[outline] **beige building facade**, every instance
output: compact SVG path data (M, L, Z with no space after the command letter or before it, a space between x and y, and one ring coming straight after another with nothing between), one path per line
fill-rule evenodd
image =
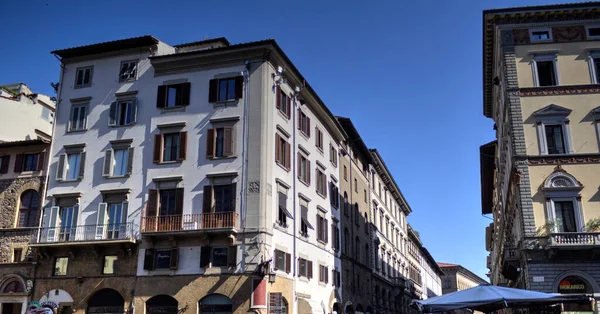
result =
M487 260L492 283L555 293L588 293L600 296L600 278L596 270L600 261L594 253L599 244L600 201L598 191L600 168L599 105L600 97L600 27L598 23L600 2L491 10L484 12L484 115L495 122L496 140L481 147L482 198L483 214L493 214L494 222L486 229L486 245L490 255ZM592 310L589 306L575 310Z

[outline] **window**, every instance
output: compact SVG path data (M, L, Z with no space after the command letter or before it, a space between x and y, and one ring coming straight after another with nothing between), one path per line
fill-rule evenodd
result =
M358 193L358 187L357 180L355 177L354 182L354 187L355 193Z
M201 248L200 265L201 268L216 267L237 267L237 246L221 247L216 247L204 246Z
M366 189L364 189L364 202L367 203L368 202L367 193Z
M358 235L355 239L355 250L354 255L355 253L355 258L357 261L360 260L360 241L358 237Z
M287 220L288 218L293 219L293 218L291 214L287 208L287 193L288 189L283 186L279 184L278 187L278 218L277 222L280 226L284 227L288 227Z
M228 248L226 247L216 247L212 249L212 266L215 267L222 267L227 266L228 260Z
M587 37L590 39L595 39L600 38L600 26L596 25L592 26L586 26L587 33Z
M153 269L177 269L178 253L178 248L173 249L157 249L154 253L154 265Z
M299 276L302 277L306 277L304 278L311 279L312 277L312 261L307 260L299 257L298 262Z
M67 181L78 180L83 178L84 173L85 157L86 153L82 151L84 146L85 145L76 145L79 147L71 149L67 149L67 154L60 154L58 162L56 180L61 181L65 180Z
M13 258L12 262L14 263L18 263L22 261L22 257L23 249L21 248L17 248L13 249Z
M137 99L129 99L127 100L121 100L111 103L109 111L109 126L126 126L134 124L136 122L137 110Z
M572 153L572 146L570 140L570 136L569 119L567 118L571 111L571 109L564 108L553 104L550 105L538 110L533 113L537 121L536 127L538 138L539 150L541 155L552 154L565 154Z
M334 251L339 251L340 249L340 232L338 226L336 222L335 221L332 225L332 247Z
M369 247L368 243L365 243L365 263L367 266L371 266L369 265L370 263L370 254Z
M186 156L187 144L187 132L181 131L183 132L169 133L163 133L155 135L154 149L154 163L173 162L179 162L185 160Z
M276 249L275 252L275 270L279 270L284 271L289 274L291 270L291 255L285 252Z
M337 207L338 209L340 204L339 190L337 186L335 184L333 180L329 182L330 195L330 199L332 207L337 209Z
M187 106L190 104L190 92L191 84L188 82L184 83L167 85L162 85L158 86L157 93L157 108L169 109Z
M351 255L351 240L349 237L349 232L347 228L345 228L344 231L343 239L344 243L344 253L347 255Z
M327 197L327 178L323 170L318 167L316 167L316 192L323 197Z
M55 260L53 276L65 276L67 275L68 261L68 257L57 257Z
M276 95L277 99L276 100L276 107L281 113L287 117L287 119L290 119L291 115L291 105L292 101L290 96L288 96L284 91L283 92L279 86L277 86Z
M340 278L341 278L340 274L341 274L340 272L334 269L335 270L332 270L333 277L332 280L332 284L336 287L341 287L341 282Z
M531 42L548 41L552 40L552 36L551 29L547 28L548 29L530 29L530 36Z
M105 155L105 163L104 176L111 176L115 177L124 176L131 174L133 159L133 148L132 147L128 148L121 148L112 150L108 150Z
M596 81L593 83L599 84L600 82L600 58L597 57L592 59L593 66L594 72L594 77Z
M324 145L323 134L321 130L317 127L315 127L315 135L316 133L315 140L315 144L317 148L321 151L325 150L324 149Z
M364 231L367 235L369 232L369 225L367 213L365 211L364 216Z
M362 217L360 213L359 205L360 204L356 203L354 205L354 217L355 225L358 226L359 226L359 221L361 217Z
M77 180L79 177L80 168L81 164L81 154L71 154L67 155L67 170L66 179L69 180Z
M127 209L128 205L127 201L119 202L113 199L114 203L100 203L98 209L96 232L96 240L111 239L116 239L123 238L127 232L126 225L127 227ZM123 199L127 197L122 194Z
M349 210L350 204L348 202L348 196L346 192L344 192L344 213L347 217L348 216L350 215Z
M298 110L298 128L302 133L308 137L310 137L310 118L303 112L299 109Z
M565 154L565 147L562 129L562 125L545 125L546 141L547 142L548 154Z
M310 185L310 162L304 154L298 153L298 178L304 183L308 185Z
M227 157L234 156L234 128L229 126L227 127L207 129L207 149L206 154L207 158L212 158Z
M213 103L234 101L242 97L243 89L243 76L238 76L236 77L225 78L219 79L211 79L209 83L209 102Z
M301 220L300 224L301 224L300 232L301 236L306 237L308 237L308 229L310 229L314 230L314 228L310 222L308 220L308 201L302 198L300 198Z
M589 71L590 69L591 83L594 84L600 84L600 51L596 50L591 50L593 51L589 51L588 59ZM600 26L598 29L600 30Z
M20 199L19 214L18 227L38 227L38 211L40 203L40 200L38 192L34 190L27 190L22 193Z
M44 120L52 123L53 121L54 114L52 110L50 108L43 106L41 108L41 113L40 117Z
M330 146L330 161L336 168L337 166L338 153L337 151L331 143Z
M236 182L231 184L221 185L217 185L213 186L209 185L204 186L203 212L206 213L230 212L234 212L236 207Z
M328 278L329 272L328 267L321 265L319 265L319 282L327 284L328 282Z
M112 255L108 255L104 257L104 262L103 267L102 274L107 275L111 274L115 274L117 262L118 260L118 256Z
M76 88L88 87L91 86L92 75L93 71L93 67L83 67L81 68L77 68L76 73L75 89Z
M10 161L10 155L4 155L0 156L0 174L4 174L8 172L8 169Z
M447 279L445 280L444 281L444 288L447 289L452 287L451 282L451 281Z
M38 168L38 160L39 154L35 153L37 154L23 154L22 161L22 166L21 170L24 172L27 171L36 171Z
M76 105L72 105L70 114L69 127L68 131L79 131L87 129L87 112L88 104L77 104Z
M317 240L321 242L326 243L328 242L328 221L322 216L321 215L317 215Z
M553 54L546 55L532 55L532 63L534 75L534 86L539 87L552 86L558 86L558 75L556 61L557 56Z
M122 61L121 63L119 75L119 82L124 82L133 81L137 79L137 66L138 60L130 60L126 61Z
M284 168L289 171L291 166L291 155L290 151L291 147L286 138L276 133L276 148L275 159L277 163Z
M573 201L569 200L570 201L553 201L555 213L555 222L557 226L558 232L577 232L577 226Z
M348 181L347 169L346 165L344 165L343 172L344 180L347 181Z
M159 210L159 216L164 216L173 215L177 213L176 198L177 200L177 189L165 189L159 191L160 195L159 199L160 203Z

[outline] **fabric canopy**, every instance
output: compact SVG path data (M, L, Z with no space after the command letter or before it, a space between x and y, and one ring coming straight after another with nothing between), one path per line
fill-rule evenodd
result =
M581 302L590 301L589 297L582 295L561 295L545 293L534 291L495 286L487 284L483 284L476 287L424 300L413 300L423 312L428 313L442 312L468 308L474 310L485 312L489 312L508 307L517 308L538 305L548 305L567 302Z

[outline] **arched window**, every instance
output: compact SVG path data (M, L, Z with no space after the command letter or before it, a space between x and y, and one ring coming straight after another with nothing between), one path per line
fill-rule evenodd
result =
M344 248L345 254L350 255L351 255L351 243L349 237L349 233L348 228L345 228L344 231Z
M580 232L585 231L585 224L582 211L581 197L580 192L584 186L574 177L563 169L559 164L550 175L545 180L543 189L546 200L546 205L547 221L543 228L543 233L568 232ZM563 237L570 237L568 236L561 236L556 240L561 242Z
M232 306L232 302L230 298L224 295L218 294L212 294L205 297L199 301L199 309L200 309L199 313L203 314L207 313L216 314L221 314L232 313L233 309Z
M38 212L40 200L38 192L34 190L25 190L21 195L20 199L19 214L18 227L36 227L38 218Z
M2 294L21 293L25 292L25 289L22 283L17 279L11 279L13 280L9 280L3 285L1 290L0 290Z
M348 202L348 196L347 192L344 192L344 214L347 216L349 216L349 208L350 204Z
M146 313L151 314L178 314L178 301L172 297L168 295L156 295L148 300L146 303Z
M289 305L288 304L287 300L282 296L281 312L279 313L284 314L288 314Z

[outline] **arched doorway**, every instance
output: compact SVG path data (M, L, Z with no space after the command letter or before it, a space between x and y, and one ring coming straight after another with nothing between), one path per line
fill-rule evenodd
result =
M580 276L574 275L567 275L562 279L558 281L558 285L555 288L558 293L565 294L594 294L594 289L589 281ZM580 304L572 303L564 303L564 311L573 312L589 312L593 311L593 306L591 302L587 303Z
M26 309L27 295L25 292L25 286L21 277L14 275L10 275L3 280L0 284L0 306L2 314L19 314L23 313Z
M356 307L355 313L358 314L363 314L364 312L364 310L361 304L358 304Z
M344 313L347 314L354 314L354 309L352 305L353 304L348 304L345 309Z
M146 303L146 314L178 314L178 301L172 297L167 295L158 295L149 299Z
M204 314L229 314L233 312L233 308L231 299L225 295L219 294L212 294L207 296L206 296L199 301L199 313ZM286 307L285 302L283 302Z
M119 292L112 289L106 288L98 291L93 295L89 298L88 303L87 313L92 314L124 314L124 299Z

